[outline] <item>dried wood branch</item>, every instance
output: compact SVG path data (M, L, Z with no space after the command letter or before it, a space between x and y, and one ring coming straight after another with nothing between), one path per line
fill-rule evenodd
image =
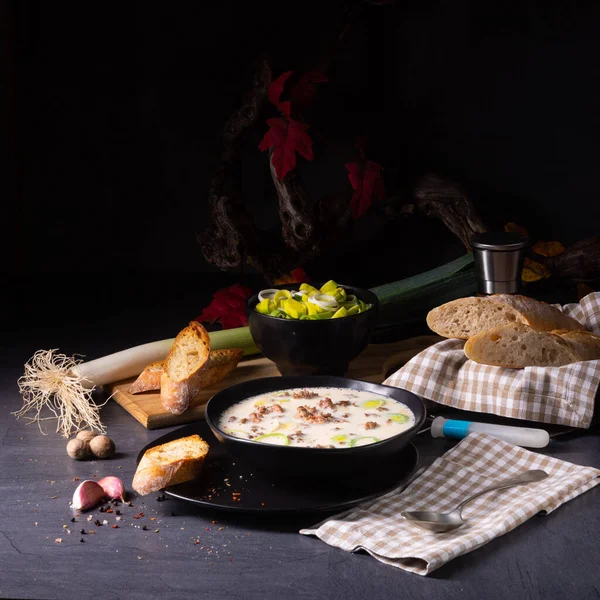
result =
M209 201L212 217L212 224L197 236L204 256L207 261L224 270L236 267L242 263L244 254L248 252L257 252L259 235L250 213L245 209L241 197L241 165L240 136L247 128L252 126L257 120L264 102L271 77L270 65L267 57L261 57L257 62L252 86L243 99L242 104L232 115L225 125L223 133L224 149L222 155L222 164L217 170L213 178L209 192Z
M470 239L474 234L486 231L486 227L477 213L473 204L459 184L436 174L430 174L419 179L414 189L415 206L417 210L428 216L441 219L448 228L458 237L468 250L470 250Z
M273 149L269 150L270 170L279 201L279 209L282 226L282 237L286 245L297 251L311 255L319 251L319 238L318 223L312 207L310 198L304 187L294 171L288 173L283 180L279 180L273 163Z

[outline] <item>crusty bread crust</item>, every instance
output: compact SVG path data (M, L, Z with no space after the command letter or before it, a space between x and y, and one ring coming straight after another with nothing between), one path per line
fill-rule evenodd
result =
M180 415L187 409L207 366L210 353L210 338L205 328L198 321L193 321L178 334L164 362L161 378L161 402L164 408L173 414Z
M227 349L215 350L210 352L207 368L197 382L200 389L211 386L225 378L232 370L236 368L244 354L244 350L239 348L231 348Z
M585 327L580 323L552 305L525 296L506 294L496 294L488 297L493 302L500 303L509 306L518 312L523 318L525 323L534 329L540 331L565 330L585 330Z
M498 327L475 335L468 339L464 348L465 355L476 363L509 368L522 368L530 366L545 367L558 367L580 361L600 359L600 337L586 331L556 330L552 332L537 331L525 324L513 324Z
M129 390L130 394L135 394L143 392L159 390L161 386L161 377L163 370L163 361L157 361L147 366L144 370L132 384Z
M152 448L146 451L138 466L132 482L133 489L140 495L145 495L175 484L196 479L200 474L210 446L198 435L187 436Z
M600 359L600 337L588 331L555 330L553 333L558 335L569 344L572 349L577 355L579 361L595 360Z
M226 377L236 367L243 356L245 350L237 348L227 349L211 350L206 368L202 372L201 376L190 391L191 398L190 402L194 400L196 395L201 389L213 385ZM148 366L131 385L129 392L133 394L149 391L161 390L161 382L163 371L163 361L158 361ZM166 380L165 385L175 386L172 381Z
M444 304L430 311L427 316L427 325L436 333L444 337L452 338L467 339L472 336L503 325L518 324L525 324L536 330L545 331L551 331L556 329L579 330L585 330L584 326L551 305L527 297L514 295L500 294L492 296L462 298Z

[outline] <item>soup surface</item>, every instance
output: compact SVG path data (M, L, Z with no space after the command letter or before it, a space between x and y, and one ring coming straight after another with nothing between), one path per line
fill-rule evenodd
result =
M396 435L412 427L415 422L415 415L405 404L386 396L349 388L311 387L276 391L247 398L229 408L223 413L219 422L219 428L232 436L272 444L324 448L346 448L374 443Z

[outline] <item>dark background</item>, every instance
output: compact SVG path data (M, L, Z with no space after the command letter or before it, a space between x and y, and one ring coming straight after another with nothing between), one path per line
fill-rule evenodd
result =
M39 316L58 296L76 307L95 298L100 305L126 297L144 298L189 293L245 278L238 272L222 275L204 261L195 236L208 224L207 195L211 173L219 161L221 128L250 81L252 61L263 50L272 57L275 76L286 70L307 71L325 50L339 27L344 5L340 1L321 2L118 3L99 4L2 1L4 50L7 66L3 98L8 119L4 228L2 266L17 306ZM315 121L328 143L316 143L314 164L301 160L299 170L314 197L349 187L344 163L353 159L352 142L357 135L369 132L369 157L384 165L387 190L402 189L421 173L436 170L465 184L482 215L493 228L513 220L528 228L533 237L569 243L599 232L598 183L600 12L599 2L509 0L478 2L455 0L365 4L315 101ZM306 267L309 274L369 286L397 279L436 265L463 252L460 242L440 223L417 215L391 224L375 206L336 249ZM256 149L265 130L264 122L246 137L245 200L266 230L278 230L278 217L265 156Z

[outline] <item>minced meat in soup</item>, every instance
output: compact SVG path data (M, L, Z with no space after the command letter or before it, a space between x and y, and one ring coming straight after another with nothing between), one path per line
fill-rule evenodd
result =
M223 413L219 422L220 429L233 436L271 444L324 448L346 448L374 443L396 435L412 427L415 422L415 415L406 405L389 397L365 391L345 388L315 387L311 388L300 388L271 392L248 398L232 406Z

